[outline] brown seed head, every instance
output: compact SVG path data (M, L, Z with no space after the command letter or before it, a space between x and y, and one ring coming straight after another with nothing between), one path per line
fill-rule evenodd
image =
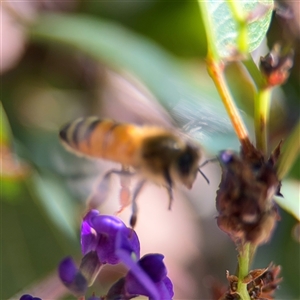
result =
M262 244L268 241L279 218L277 208L273 200L274 195L280 195L280 182L277 177L275 164L280 154L280 143L268 160L257 150L254 147L252 153L245 153L241 152L241 155L229 150L222 151L219 156L222 169L222 177L216 199L216 207L219 213L217 217L217 225L232 238L234 242L238 244L246 242L250 242L257 245Z

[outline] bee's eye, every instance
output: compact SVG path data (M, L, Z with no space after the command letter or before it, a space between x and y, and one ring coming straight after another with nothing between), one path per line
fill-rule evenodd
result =
M189 152L185 152L179 157L178 161L178 165L180 173L184 174L188 174L190 172L191 166L194 160L194 156L190 153Z

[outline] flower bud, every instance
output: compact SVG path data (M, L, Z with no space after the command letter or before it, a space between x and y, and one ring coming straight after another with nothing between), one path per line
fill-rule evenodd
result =
M87 284L87 280L77 268L72 258L70 257L66 257L66 258L62 260L59 266L58 270L59 276L64 285L76 296L80 296L84 295L86 291L88 286Z
M267 82L268 86L273 87L271 86L282 85L288 79L290 70L292 68L293 64L294 51L290 49L289 51L283 52L281 45L277 43L270 52L264 57L260 57L260 69L265 78Z

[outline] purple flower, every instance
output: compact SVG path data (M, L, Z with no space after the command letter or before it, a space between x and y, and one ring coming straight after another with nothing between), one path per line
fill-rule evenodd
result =
M147 254L141 258L138 262L136 267L130 270L130 272L126 275L125 280L125 286L128 293L133 294L137 294L147 296L151 299L156 300L164 299L165 300L172 299L173 295L173 286L171 280L167 276L167 271L163 261L164 256L160 254Z
M84 218L81 229L81 241L82 251L84 256L78 269L73 260L69 257L65 258L59 265L59 276L62 281L69 289L73 294L80 296L85 294L87 287L92 285L103 264L116 264L122 261L129 269L127 275L114 284L109 291L106 297L109 299L121 299L125 300L133 298L139 295L147 296L151 300L171 300L173 296L173 284L167 276L167 271L163 261L163 255L159 254L149 254L140 259L140 246L138 238L135 232L124 224L119 218L112 216L102 215L96 210L91 210ZM94 296L90 300L101 300Z
M76 266L73 260L69 257L65 258L59 265L59 277L67 288L75 295L84 295L88 286L91 286L96 278L103 264L116 264L121 261L116 252L116 239L120 240L120 244L129 256L132 256L138 259L140 254L140 246L138 238L135 232L124 224L119 218L112 216L102 215L101 216L97 210L90 210L84 218L81 229L81 245L84 256L81 261L79 269Z
M118 287L117 289L113 285L112 290L119 290L126 296L125 299L131 299L130 295L143 295L148 297L152 300L159 300L163 299L165 300L172 299L173 295L173 286L171 281L167 276L167 271L163 261L164 256L160 254L150 254L143 256L140 260L132 255L130 255L126 241L118 234L116 245L116 253L122 261L130 270L125 277L125 279L122 284L122 288ZM120 286L120 281L116 283Z
M67 257L60 262L58 270L59 276L61 280L64 284L74 295L78 295L79 296L84 295L87 289L88 285L86 278L84 277L80 271L76 266L72 258L71 257ZM21 299L24 300L30 300L28 299Z
M24 294L19 300L43 300L41 299L42 298L34 297L28 294Z
M81 243L82 251L84 255L92 251L95 251L101 264L116 264L120 262L120 259L116 253L116 238L119 236L126 248L130 255L134 254L138 259L140 254L140 246L138 238L135 232L124 224L119 218L112 216L102 215L101 216L97 210L91 210L84 218L81 229Z

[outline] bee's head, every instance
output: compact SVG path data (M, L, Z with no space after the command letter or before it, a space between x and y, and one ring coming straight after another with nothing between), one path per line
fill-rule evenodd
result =
M196 146L191 144L187 144L185 148L181 151L180 152L177 159L175 163L175 168L176 176L180 182L188 188L192 188L192 186L196 178L198 170L200 158L200 149Z

